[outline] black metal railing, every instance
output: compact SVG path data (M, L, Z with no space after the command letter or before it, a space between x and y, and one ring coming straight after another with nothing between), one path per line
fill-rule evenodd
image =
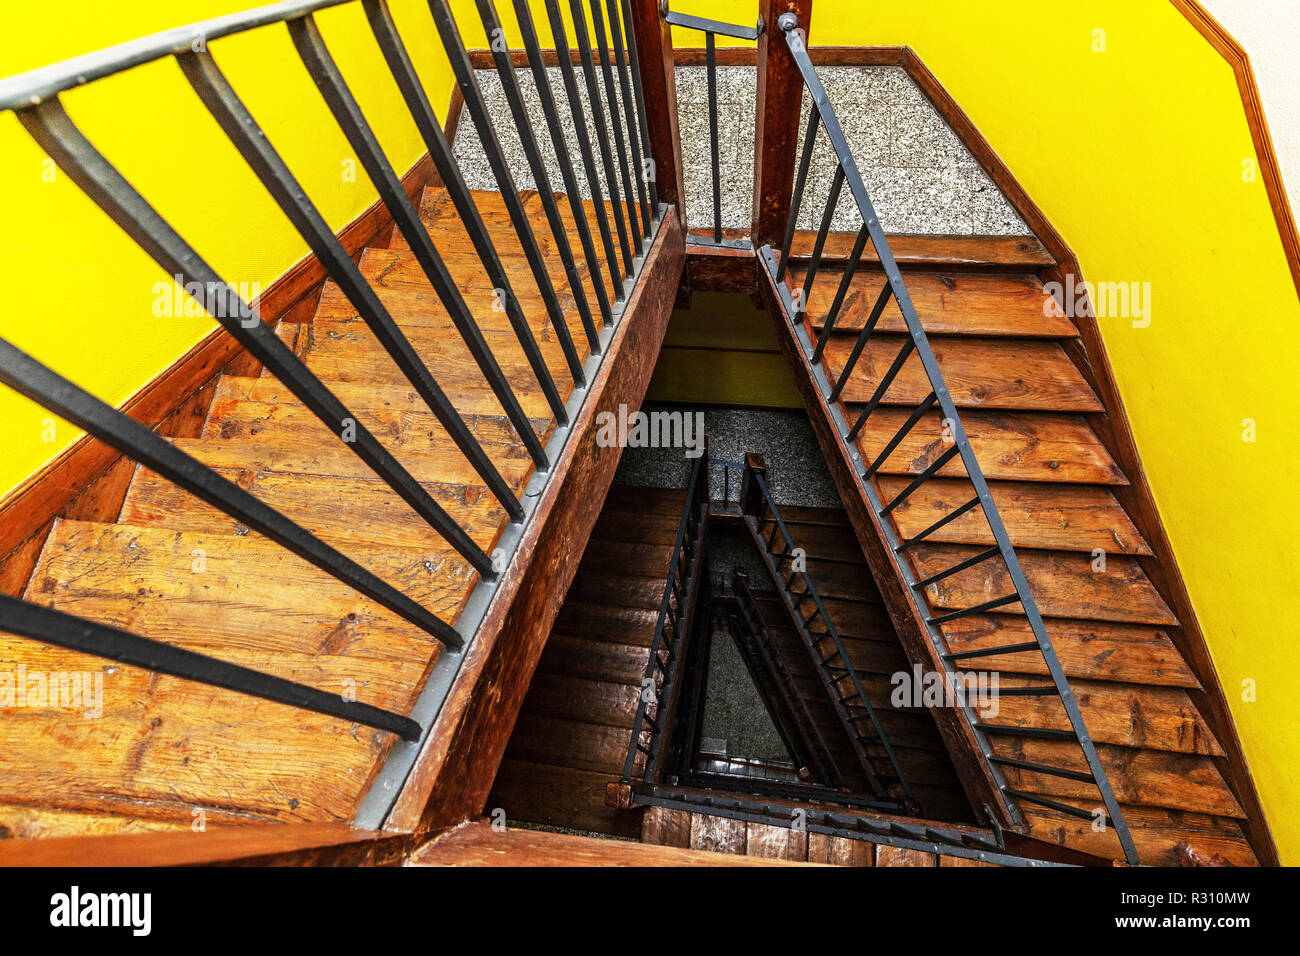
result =
M784 742L792 754L811 770L816 780L834 786L842 786L844 782L830 748L799 689L750 586L747 572L742 566L733 571L733 592L735 596L735 611L731 617L732 634L754 681Z
M896 799L901 807L916 810L916 799L879 716L865 688L850 655L806 567L805 552L797 546L768 488L760 457L750 455L741 501L746 523L792 625L805 648L877 799Z
M642 681L621 782L626 785L637 779L646 782L656 782L663 771L675 700L680 693L680 678L693 631L703 576L704 538L709 516L707 444L704 451L693 463L687 487L686 499L670 559L670 563ZM644 761L638 770L638 760Z
M538 86L546 130L560 163L600 320L591 311L566 227L548 184L532 119L523 109L500 18L491 0L475 0L497 65L591 354L582 360L535 230L524 210L457 25L445 0L429 0L432 22L479 136L575 386L566 401L555 381L385 0L291 0L178 28L0 80L0 112L11 112L56 165L157 263L213 312L215 320L462 556L480 577L455 627L207 466L4 340L0 340L0 381L296 554L434 636L445 648L409 718L11 598L0 603L0 627L26 637L351 720L417 740L431 725L500 578L498 568L508 561L572 432L570 422L583 401L662 216L652 183L632 171L649 167L645 115L627 0L590 0L589 9L600 55L601 92L581 4L571 0L572 28L582 57L579 68L572 64L558 0L545 0L565 90L553 91L526 0L513 0L527 64ZM139 65L173 57L201 102L509 517L495 562L308 366L265 325L252 307L102 154L65 111L60 95ZM363 276L218 65L219 41L256 28L284 26L299 57L536 468L525 495L515 493L420 354ZM336 62L314 18L320 10L359 2L394 81L493 287L557 426L545 444L529 418ZM597 260L586 206L578 194L576 171L585 173L609 262ZM563 98L578 129L582 163L573 162L564 144L557 105ZM587 108L598 137L609 201L605 201L587 134ZM381 772L400 780L418 749L408 745L395 764ZM610 209L619 220L623 256L615 258L607 221ZM623 192L606 139L613 129ZM576 73L586 80L588 104L578 94ZM622 89L622 111L616 109L615 86Z
M1037 651L1052 681L1047 685L1014 689L1017 694L1059 698L1072 730L1003 725L980 720L967 702L961 709L1010 823L1021 822L1016 800L1036 804L1071 816L1093 820L1093 812L1008 787L999 768L1006 762L990 745L988 735L1007 734L1076 742L1088 766L1088 773L1036 764L1031 771L1090 782L1097 788L1107 818L1130 864L1138 862L1134 844L976 457L840 125L806 49L797 16L786 13L777 22L812 100L783 245L778 254L764 245L759 257L776 285L787 316L813 372L822 401L836 425L839 437L855 468L861 490L879 518L900 574L923 606L927 587L962 571L990 561L1002 561L1011 583L1011 592L978 605L941 614L924 614L925 628L950 681L954 679L956 662L977 656L994 664L998 655ZM887 280L838 377L831 382L822 357L868 241L872 245ZM801 321L817 276L831 223L845 186L862 221L819 336L814 342ZM983 512L995 546L943 571L918 580L907 559L908 550L951 521L978 508ZM899 541L888 519L893 511L946 466L959 459L972 486L972 499L915 536ZM791 289L787 277L794 237L816 138L823 132L835 152L836 166L825 210L808 260L802 288ZM844 390L890 301L900 311L908 332L900 350L851 424L841 404ZM867 462L854 446L867 420L878 409L906 362L915 357L928 381L929 392L890 439ZM886 460L932 409L938 412L945 430L942 440L950 446L889 501L882 501L873 480ZM950 652L941 627L949 621L1019 603L1034 634L1034 641L961 653Z
M705 63L708 107L712 214L712 244L723 244L722 185L722 173L718 99L716 38L720 36L749 41L757 41L762 29L761 19L755 28L669 11L665 2L663 6L663 18L670 25L705 33ZM705 243L708 239L693 235L692 241Z

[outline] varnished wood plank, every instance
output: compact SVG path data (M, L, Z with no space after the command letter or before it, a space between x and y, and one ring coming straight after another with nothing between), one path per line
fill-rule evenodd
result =
M605 801L607 784L619 781L618 775L578 770L573 768L526 762L505 757L483 808L489 816L499 809L504 812L506 821L516 820L637 838L641 830L637 812L607 807Z
M1244 814L1212 760L1205 756L1100 744L1097 748L1099 758L1117 798L1121 803L1211 814L1239 818ZM994 749L999 756L1045 766L1081 772L1089 772L1079 747L1072 743L1004 737ZM1093 784L1053 775L1006 766L1003 773L1011 787L1034 793L1097 800L1098 792Z
M539 670L557 674L571 674L591 679L639 686L649 656L647 648L556 634L552 634L538 665Z
M1199 682L1170 640L1165 629L1158 627L1065 619L1047 618L1044 623L1049 637L1068 678L1080 677L1133 683L1198 688ZM940 626L953 653L1031 642L1036 638L1025 619L1007 615L972 615ZM1029 674L1047 674L1047 668L1040 653L1033 651L957 661L957 666L975 670L993 668L1006 672Z
M960 408L973 408L1062 412L1100 412L1100 403L1058 343L1044 340L1016 340L935 336L929 342L955 404ZM869 401L907 339L902 336L883 334L871 336L856 365L841 398L848 404ZM916 354L911 354L883 397L886 404L915 406L928 396L932 388ZM837 380L855 344L856 336L833 334L823 356L831 379Z
M177 832L70 837L46 840L0 840L0 866L110 866L265 865L299 866L318 865L388 865L402 858L408 852L410 843L406 835L354 829L338 822L288 825L260 825L220 828L198 833L187 830Z
M746 851L747 825L745 821L700 813L691 813L690 849L720 853L744 855Z
M1151 550L1113 494L1104 487L1026 482L988 481L990 493L1015 547L1092 552L1095 548L1107 553L1149 555ZM974 498L973 486L967 480L935 478L915 490L891 515L904 540L918 535ZM983 511L977 506L926 537L931 542L991 545L995 542ZM883 501L891 501L905 489L911 480L902 476L882 476L877 482Z
M876 857L875 866L880 867L933 867L938 865L937 856L931 853L881 844L876 847Z
M1180 688L1152 687L1079 679L1070 683L1086 726L1095 742L1137 748L1222 757L1222 748L1186 692ZM989 722L994 724L1068 731L1072 728L1057 697L1025 697L1004 695L998 697L996 715ZM1002 676L1000 686L1041 686L1041 679Z
M806 830L796 830L792 828L762 824L750 821L746 823L746 854L751 857L802 862L808 859L808 834Z
M1072 337L1078 334L1073 324L1057 309L1050 308L1054 302L1033 275L1009 276L959 273L955 274L909 273L904 281L926 335L972 335L1022 337ZM884 285L884 272L857 271L843 300L835 325L836 330L859 332L864 326ZM843 270L818 271L805 311L812 328L820 333L842 280ZM882 332L906 333L907 327L897 306L891 302L883 311L876 328ZM806 269L792 269L791 285L804 283Z
M639 685L633 685L539 672L535 674L521 712L543 718L565 718L587 723L627 729L630 733L639 698Z
M641 824L641 841L645 843L682 848L688 848L690 839L690 813L686 811L656 806L645 807Z
M1070 415L965 410L960 416L977 461L986 479L995 479L1123 485L1127 480L1097 436L1082 417ZM932 413L923 417L885 461L881 471L886 474L919 474L951 447L950 433L946 433L940 415ZM865 462L873 462L905 423L911 411L898 408L879 408L869 417L856 441ZM965 467L958 456L939 470L939 476L965 476ZM855 420L856 410L850 405L850 418Z
M1120 805L1142 864L1149 866L1255 866L1259 862L1237 821L1208 815ZM1045 808L1024 807L1030 836L1113 859L1122 859L1122 854L1113 832L1094 832L1090 820L1082 820ZM1095 802L1063 798L1061 802L1091 811Z
M352 554L354 545L400 549L428 556L453 553L453 548L387 486L380 481L218 468L221 474L346 554ZM123 508L121 521L137 525L157 525L175 530L243 535L250 529L151 471L140 468ZM484 489L442 485L425 485L432 498L456 516L459 524L478 545L490 553L506 518L499 505ZM257 455L258 447L236 446Z
M808 833L808 862L813 863L823 863L831 865L861 867L874 865L874 845L866 841L854 840L817 833Z
M1066 552L1017 549L1017 556L1040 612L1047 616L1162 625L1177 625L1174 617L1135 559L1119 555L1105 555L1104 569L1100 569L1102 557ZM968 608L1015 592L1004 562L995 557L930 585L925 592L933 607L947 609ZM919 544L908 551L919 578L933 576L983 551L980 547ZM1023 613L1018 602L995 609L995 613Z

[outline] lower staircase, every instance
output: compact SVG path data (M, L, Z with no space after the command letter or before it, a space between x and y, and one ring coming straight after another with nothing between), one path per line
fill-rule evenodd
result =
M1256 858L1239 822L1246 816L1219 768L1226 752L1194 698L1203 689L1182 648L1178 617L1142 565L1154 553L1118 494L1129 482L1097 431L1109 427L1106 408L1091 385L1077 329L1051 298L1036 272L995 264L903 261L906 284L974 451L1144 864L1255 864ZM884 273L869 261L846 277L842 261L808 278L808 263L792 264L787 282L810 290L797 326L785 318L786 343L799 374L807 375L807 348L821 342L820 368L834 391L833 406L851 426L867 413L848 450L881 502L898 502L885 516L916 581L928 582L921 590L958 670L995 671L1001 680L1000 713L987 729L992 756L1025 817L1028 835L1103 856L1119 853L1113 834L1095 831L1087 817L1099 803L1075 742L1061 704L1036 690L1047 673L1041 655L1028 647L1035 640L1020 603L996 603L1014 590L1002 561L988 559L994 540L978 507L971 509L972 487L916 353L907 354L906 324L886 292ZM863 523L858 534L876 537L876 530ZM796 329L811 345L797 345Z
M606 806L606 789L621 777L672 554L686 498L685 491L614 485L610 490L571 587L564 600L529 689L487 805L488 814L500 809L508 823L523 822L636 838L640 831L637 815Z
M102 716L72 720L54 708L6 710L6 746L0 749L0 836L41 837L262 823L353 820L396 736L335 718L0 634L0 672L103 673ZM121 508L115 523L60 518L52 526L21 592L27 600L406 715L441 657L442 646L429 634L145 468L118 471ZM195 437L174 437L174 444L275 508L454 626L480 574L460 552L438 535L274 377L252 374L221 376ZM491 555L509 519L500 503L384 350L338 286L327 281L313 312L281 320L276 333L347 404L484 553ZM361 253L359 269L425 361L511 491L520 496L534 471L533 460L400 234ZM542 444L556 426L555 416L504 312L498 310L460 216L440 188L423 193L422 219ZM499 193L475 193L474 197L515 290L537 289ZM520 291L520 304L562 399L574 388L560 333L538 299ZM555 243L540 243L580 362L590 350ZM549 235L537 195L523 196L538 238ZM585 270L580 294L595 302Z

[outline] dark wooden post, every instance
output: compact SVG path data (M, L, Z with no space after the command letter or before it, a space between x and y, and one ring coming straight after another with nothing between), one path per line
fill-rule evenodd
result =
M650 154L654 162L654 177L660 201L677 206L680 225L684 233L686 226L681 175L682 165L671 29L662 17L660 0L630 0L632 23L639 62L648 131Z
M745 453L745 470L742 480L740 499L741 510L745 515L753 517L761 517L765 507L763 492L754 479L755 475L761 475L766 482L766 469L764 457L757 453Z
M777 26L777 19L784 13L794 13L806 37L811 18L812 0L760 0L763 29L757 44L757 124L755 138L754 204L751 237L756 248L766 244L779 245L783 238L789 215L797 157L803 84L797 67L786 44L785 35Z

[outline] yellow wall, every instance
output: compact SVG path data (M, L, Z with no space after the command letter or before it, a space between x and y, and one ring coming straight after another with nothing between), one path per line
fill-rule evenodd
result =
M0 280L6 293L0 335L112 404L121 404L208 334L216 325L209 317L154 317L155 284L167 277L59 171L48 181L47 159L11 114L0 115L0 201L5 227L0 233ZM80 128L225 279L266 288L309 251L208 114L170 57L63 95L64 104ZM304 69L282 24L212 43L216 60L329 223L336 229L354 220L377 196ZM49 5L21 4L8 11L0 40L0 77L16 73L158 31L258 5L256 0L131 0L125 4L64 0L54 16ZM323 35L399 175L425 151L358 3L317 14ZM80 432L60 420L48 428L49 414L6 388L0 388L0 497L79 437ZM450 96L452 77L424 0L390 0L390 7L435 108L444 113ZM469 47L487 45L472 0L455 0L453 7ZM544 17L537 24L543 46L552 45ZM344 176L345 161L357 170L351 180Z
M1122 319L1101 319L1101 328L1150 482L1243 740L1245 752L1285 862L1300 865L1300 707L1292 685L1300 663L1300 633L1295 614L1300 578L1300 460L1295 408L1300 407L1300 307L1262 181L1244 182L1242 163L1256 157L1231 67L1167 0L1104 0L1049 4L1028 0L973 5L969 0L930 0L868 5L856 0L815 0L812 42L819 45L911 45L960 104L1077 253L1089 281L1151 281L1154 320L1141 330ZM1257 442L1242 442L1242 420L1257 423ZM1256 682L1256 702L1241 699L1245 680ZM1096 29L1105 30L1106 52L1092 51Z

